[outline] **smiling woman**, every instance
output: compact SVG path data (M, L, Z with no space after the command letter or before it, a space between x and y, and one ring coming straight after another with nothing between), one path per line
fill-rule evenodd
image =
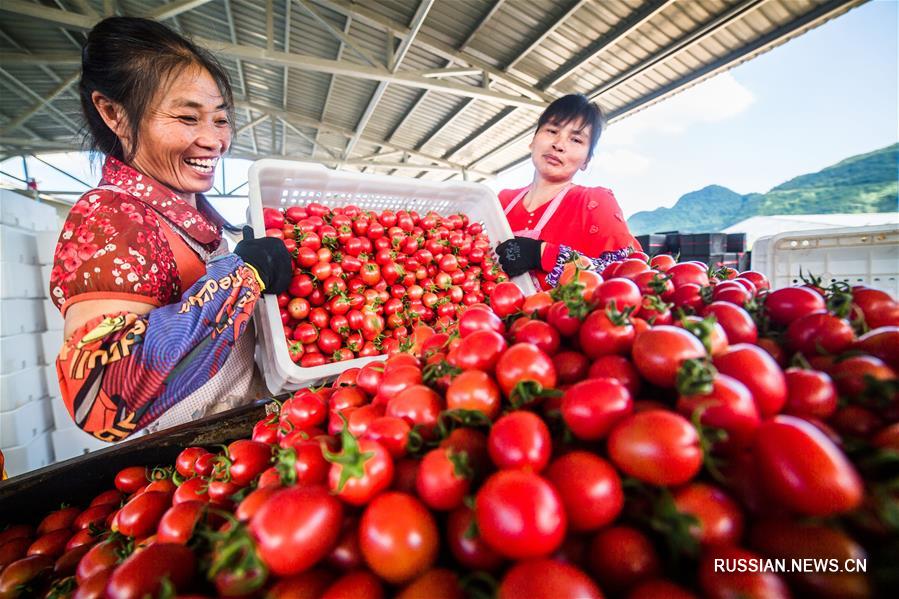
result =
M103 20L89 34L83 53L79 91L91 149L105 157L102 180L73 206L60 235L50 280L52 297L65 318L65 339L56 364L64 402L77 425L104 441L117 441L139 430L167 427L253 399L260 391L253 369L254 340L250 320L259 294L285 291L291 275L291 258L281 240L248 236L229 254L222 240L222 220L202 195L212 187L216 165L230 147L232 91L225 71L210 54L153 20L118 17Z
M605 265L641 248L628 229L620 208L611 191L605 188L573 185L572 180L576 173L587 168L604 125L600 109L581 94L572 94L560 98L551 103L538 120L537 129L530 145L531 159L535 168L534 181L526 188L500 191L499 198L515 237L499 245L496 251L504 270L513 277L532 270L543 289L557 285L565 265L576 252L591 259L595 269L601 271Z

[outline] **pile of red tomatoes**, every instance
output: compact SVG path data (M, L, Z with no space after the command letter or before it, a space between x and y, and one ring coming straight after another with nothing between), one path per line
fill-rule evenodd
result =
M61 508L38 523L11 522L0 534L0 594L56 592L55 597L186 596L445 599L473 596L508 598L781 598L795 596L854 598L882 596L897 584L899 472L899 306L888 294L864 287L822 286L822 281L771 291L766 277L637 255L596 274L569 266L558 289L526 297L509 281L495 285L488 306L476 302L461 314L456 327L421 338L415 353L393 352L386 360L347 370L327 388L299 390L255 426L251 438L234 441L227 448L186 447L172 466L125 468L89 506Z
M443 331L452 325L466 306L485 301L497 283L508 279L493 259L490 242L480 223L472 223L464 213L446 217L430 212L422 216L411 210L368 212L354 206L332 208L316 203L282 209L264 208L266 235L281 238L294 258L295 273L287 292L277 296L290 358L303 367L312 367L335 361L385 354L412 346L415 326L420 323Z

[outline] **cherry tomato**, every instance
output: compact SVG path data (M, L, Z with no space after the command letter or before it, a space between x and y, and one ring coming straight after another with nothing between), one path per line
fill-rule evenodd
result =
M823 352L831 355L840 353L850 347L855 340L855 334L850 324L845 320L823 311L800 316L791 322L786 332L786 344L795 351L801 352L807 356L813 356Z
M606 461L590 452L584 451L573 451L553 460L546 473L547 479L556 487L566 511L571 529L575 531L587 531L596 530L613 522L619 516L624 504L624 496L619 476L613 467Z
M780 412L787 401L787 384L783 372L773 358L767 352L756 346L748 344L731 345L726 351L714 357L714 366L721 373L740 381L749 390L761 416L768 417Z
M516 599L524 597L576 597L580 599L602 599L604 595L588 575L573 565L550 559L544 558L519 562L512 566L501 581L497 594L497 599Z
M482 538L492 548L504 556L516 559L524 559L549 555L561 545L567 529L567 517L559 494L551 484L535 473L518 470L504 470L491 475L477 493L475 501L476 522Z
M504 563L504 558L484 541L474 524L475 518L473 510L464 505L451 512L447 521L447 541L451 552L458 563L465 568L476 570L495 571Z
M600 530L592 540L589 552L589 568L601 587L613 592L626 590L641 580L659 575L661 571L660 559L650 539L637 529L626 526L612 526Z
M118 532L124 535L138 538L142 538L154 532L162 516L171 505L171 498L167 493L159 491L148 491L134 497L120 509L116 517Z
M469 490L473 471L468 461L468 456L466 452L457 452L449 448L440 447L432 450L423 457L418 469L416 481L417 494L426 505L433 510L440 511L449 511L457 508L462 505L463 501Z
M499 469L525 469L540 473L549 462L552 449L549 429L540 417L531 412L523 411L515 411L501 417L492 427L488 436L488 451L493 462Z
M259 555L271 571L280 576L288 576L300 573L316 564L329 553L339 538L343 516L342 503L322 486L298 486L279 490L257 511L250 521L250 528L256 540Z
M718 323L724 330L728 344L747 343L755 343L758 338L758 331L756 325L747 311L738 305L724 301L715 301L705 307L703 311L703 316L714 315Z
M359 523L359 535L360 547L365 560L373 572L390 583L400 584L410 581L427 571L437 558L439 537L436 522L425 506L413 496L403 493L389 492L377 496L366 508Z
M703 425L720 429L727 433L727 438L718 445L733 450L743 449L751 444L755 432L760 423L760 415L751 393L741 382L727 375L719 374L712 382L708 393L699 393L679 396L677 403L677 411L685 417L692 420L695 414L699 413L699 420Z
M633 402L630 393L625 386L615 379L607 378L591 378L575 384L568 388L562 398L561 409L562 419L577 439L589 441L597 441L604 438L615 425L633 411Z
M520 343L512 346L502 354L496 364L496 375L500 388L506 397L510 397L518 384L525 382L535 383L544 388L555 388L557 381L555 368L551 358L533 344L525 343Z
M490 295L490 302L492 310L501 318L505 317L519 311L525 303L525 296L517 285L511 282L504 282L496 285L493 291Z
M162 588L165 580L176 592L186 588L192 580L196 566L196 559L192 550L183 545L166 543L153 543L129 557L112 572L106 587L106 596L110 599L138 599L148 596L157 596Z
M815 312L823 311L826 307L824 299L819 293L805 287L788 287L769 292L765 297L765 311L768 317L776 324L786 326L800 317Z
M673 495L674 504L679 513L691 515L696 519L696 524L690 527L690 534L704 546L725 544L734 545L741 539L743 531L743 517L739 505L719 488L703 483L692 483L675 491Z
M706 356L705 348L697 338L683 329L666 325L661 325L638 334L634 341L632 353L634 364L642 376L657 386L669 388L674 387L678 369L685 360L702 358Z
M616 425L609 435L607 446L610 459L624 473L651 484L668 486L682 484L692 479L700 470L703 458L698 435L690 422L675 413L659 410L651 410L630 415Z
M118 490L124 493L129 494L133 493L144 487L147 483L149 479L147 469L141 466L127 467L118 472L115 478L115 485Z
M77 507L65 507L47 514L37 527L37 535L43 535L61 529L68 529L72 527L81 512Z
M761 479L770 496L792 510L806 515L825 516L842 513L856 508L862 500L863 490L861 479L848 458L815 426L801 419L791 416L781 415L763 423L757 430L754 449Z
M501 405L501 398L499 388L493 378L483 371L473 369L464 371L453 379L446 391L447 410L478 410L493 421L499 413Z
M788 393L787 403L784 408L784 413L802 417L828 418L837 410L837 392L832 380L827 374L819 371L796 368L790 368L784 372Z

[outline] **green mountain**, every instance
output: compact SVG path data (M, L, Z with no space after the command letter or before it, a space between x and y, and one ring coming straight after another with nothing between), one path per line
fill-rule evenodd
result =
M799 176L773 188L766 193L739 194L722 186L714 185L683 195L673 207L635 213L628 221L631 231L636 234L675 230L686 232L706 232L720 230L751 216L781 214L803 214L893 212L899 210L899 143L872 152L851 157L818 172Z

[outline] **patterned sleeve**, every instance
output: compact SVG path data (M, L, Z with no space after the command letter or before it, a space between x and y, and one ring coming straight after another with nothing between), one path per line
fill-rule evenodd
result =
M84 195L73 207L62 229L56 249L50 280L51 295L55 305L64 313L68 306L79 301L94 299L131 299L161 306L169 303L180 295L180 281L172 252L159 226L155 213L142 203L110 190L96 189Z
M565 245L559 245L558 253L555 265L548 273L546 279L547 284L553 287L557 286L566 264L572 261L578 257L587 258L591 263L589 269L601 274L606 267L613 262L627 258L633 251L630 247L626 247L615 250L604 252L595 258L580 254L571 248Z
M206 273L177 302L154 309L144 316L124 311L102 315L86 323L65 340L57 360L57 373L64 402L75 423L84 430L105 441L118 441L149 424L209 381L222 367L246 327L261 292L257 274L236 255L227 254L208 263Z

